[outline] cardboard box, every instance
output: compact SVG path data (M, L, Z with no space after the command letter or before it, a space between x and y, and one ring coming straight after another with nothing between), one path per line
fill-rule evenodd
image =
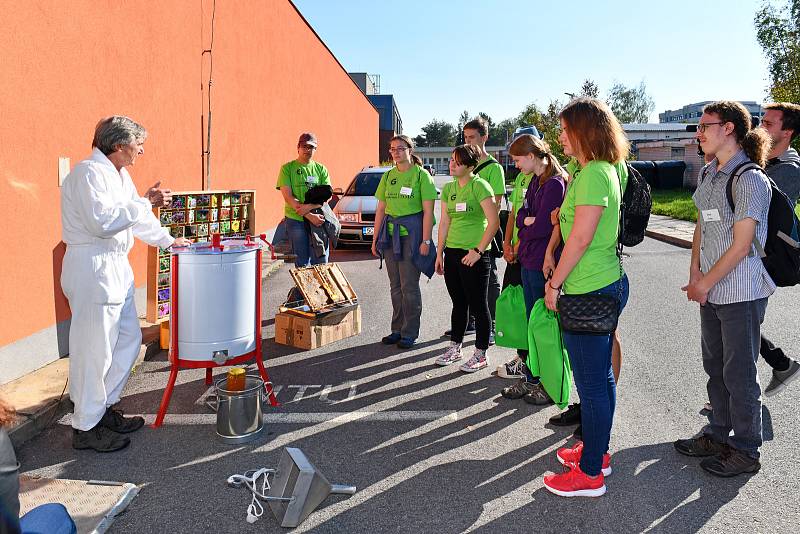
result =
M342 313L332 312L322 316L312 318L308 317L303 317L289 313L278 313L275 318L275 339L276 343L292 346L306 350L312 350L342 339L359 334L361 330L361 313L360 308L357 304L354 308Z

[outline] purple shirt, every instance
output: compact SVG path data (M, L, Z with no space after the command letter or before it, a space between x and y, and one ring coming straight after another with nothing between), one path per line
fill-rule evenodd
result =
M524 268L531 270L541 270L543 263L546 249L552 233L553 227L550 218L550 213L561 206L565 193L565 182L561 176L555 175L540 186L538 180L534 178L528 188L523 205L517 212L516 224L519 230L519 238L518 259ZM525 217L535 217L534 223L528 227L524 225ZM560 244L555 251L555 259L558 261L562 247Z

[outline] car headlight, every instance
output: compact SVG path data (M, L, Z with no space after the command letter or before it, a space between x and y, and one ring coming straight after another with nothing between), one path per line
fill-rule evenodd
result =
M338 215L338 219L342 222L358 222L358 214L356 213L339 213Z

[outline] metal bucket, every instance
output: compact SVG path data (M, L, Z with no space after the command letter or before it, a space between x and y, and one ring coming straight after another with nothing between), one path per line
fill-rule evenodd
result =
M216 405L209 402L208 405L217 412L216 431L217 435L226 443L231 444L247 443L259 437L264 427L262 405L265 401L272 383L265 383L259 376L245 375L245 388L237 392L225 389L227 378L223 378L215 382L216 400Z

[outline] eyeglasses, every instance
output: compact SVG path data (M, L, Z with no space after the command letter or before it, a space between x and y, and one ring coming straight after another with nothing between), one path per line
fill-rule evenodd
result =
M698 123L697 126L697 132L701 133L705 132L708 126L715 125L722 125L729 121L722 121L720 122Z
M317 148L316 146L308 144L303 144L305 145L301 145L301 148L308 150L316 150Z
M402 152L410 149L408 148L410 147L390 147L389 150L391 152Z

